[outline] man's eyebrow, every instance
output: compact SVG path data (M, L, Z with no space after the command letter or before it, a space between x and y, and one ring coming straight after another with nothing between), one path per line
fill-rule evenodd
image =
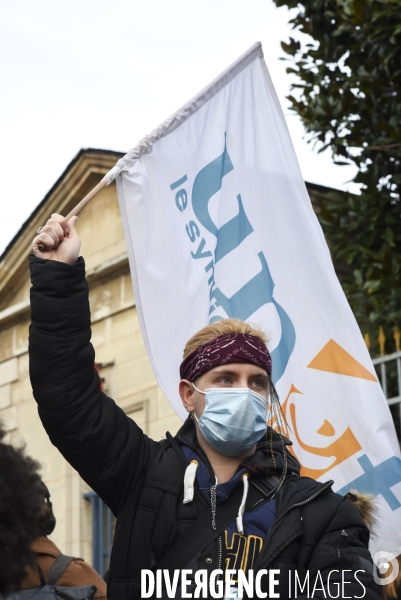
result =
M218 368L219 370L215 369L214 374L219 375L223 375L221 374L228 375L238 375L238 372L235 370L231 370L228 368Z
M217 367L214 371L215 376L216 375L238 375L238 371L228 368L223 368ZM258 377L267 379L267 372L266 374L263 370L259 370L257 371L252 372L247 376L250 377Z
M267 380L268 378L267 373L261 371L257 371L249 374L249 377L258 377L263 378Z

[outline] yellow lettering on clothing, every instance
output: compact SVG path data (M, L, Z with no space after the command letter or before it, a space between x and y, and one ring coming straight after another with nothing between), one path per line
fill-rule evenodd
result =
M225 569L242 570L247 574L248 570L253 568L254 563L260 552L263 546L263 538L259 536L253 535L246 536L238 533L233 533L231 539L231 544L228 540L228 531L224 532L226 550L225 557Z

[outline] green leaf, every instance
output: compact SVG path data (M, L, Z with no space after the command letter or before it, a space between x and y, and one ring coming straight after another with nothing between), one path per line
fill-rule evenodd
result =
M363 282L363 279L362 274L360 270L354 270L353 272L355 280L358 286L362 286Z
M387 226L385 233L385 239L389 246L394 247L395 245L394 238L394 234L393 230L388 227Z

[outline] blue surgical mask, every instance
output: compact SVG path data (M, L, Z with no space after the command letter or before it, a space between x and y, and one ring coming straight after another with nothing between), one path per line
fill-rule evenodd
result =
M267 411L268 401L264 397L248 388L214 388L206 389L204 393L192 384L196 390L206 396L206 404L203 414L199 419L194 415L203 436L212 447L221 454L232 457L237 456L252 447L262 436L266 429Z

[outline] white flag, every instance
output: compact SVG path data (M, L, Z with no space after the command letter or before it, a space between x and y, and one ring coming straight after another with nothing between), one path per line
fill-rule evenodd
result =
M188 338L208 323L232 316L258 324L271 333L270 347L273 363L273 378L285 412L295 452L302 465L302 474L324 481L333 478L335 489L343 493L351 487L378 495L381 512L377 538L373 539L373 549L401 555L401 464L399 448L391 415L357 324L334 271L328 248L312 206L300 171L286 124L263 58L260 43L255 45L213 82L120 160L116 166L118 194L124 225L138 313L148 353L161 388L179 415L186 416L178 395L179 370L183 348Z

